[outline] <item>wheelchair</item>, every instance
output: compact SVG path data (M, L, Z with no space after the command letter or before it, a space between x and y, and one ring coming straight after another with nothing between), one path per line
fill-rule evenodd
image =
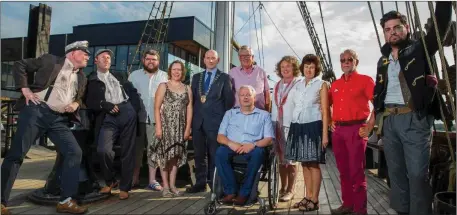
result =
M265 148L267 157L257 173L251 193L244 207L252 206L257 201L260 205L257 214L266 214L267 210L266 201L262 198L258 197L260 193L258 189L259 182L266 179L268 182L268 197L269 209L272 210L276 208L279 198L279 161L277 156L276 156L272 146ZM211 200L205 207L203 212L207 215L213 215L217 213L218 208L224 205L221 201L224 196L223 185L220 178L217 173L217 168L215 168L212 187L211 188ZM248 162L243 156L234 156L231 162L235 177L238 185L242 184L247 166Z

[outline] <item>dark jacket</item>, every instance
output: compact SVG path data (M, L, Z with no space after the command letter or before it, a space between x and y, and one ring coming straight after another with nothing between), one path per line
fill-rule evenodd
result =
M66 57L59 57L49 54L45 54L37 58L30 58L17 61L12 68L13 75L15 82L15 86L17 90L28 87L33 92L39 92L49 87L56 79L65 61ZM78 110L71 114L69 114L71 120L81 121L79 114L79 108L83 108L82 98L84 95L86 88L87 80L81 68L77 73L78 87L75 100L79 105ZM15 106L15 110L21 110L25 106L26 98L22 95L17 101Z
M442 99L436 87L427 85L426 80L427 75L431 75L431 70L428 65L424 46L421 40L412 40L408 35L408 40L404 41L399 47L398 59L405 78L406 82L411 93L413 111L420 113L421 117L428 115L434 115L435 119L441 119L439 107L439 100ZM379 60L377 66L376 85L374 91L374 106L376 114L384 111L385 107L385 99L387 90L389 57L391 50L390 44L385 44L381 49L382 56ZM440 38L442 39L451 19L451 2L437 2L435 14L438 26ZM425 43L430 57L434 56L438 49L437 37L433 25L431 31L425 37Z
M87 107L91 112L92 117L92 128L94 132L94 141L97 141L99 131L104 120L106 114L110 114L105 111L100 106L102 101L106 101L105 96L106 85L99 79L96 72L91 72L88 76L87 88L86 93L84 100ZM110 72L120 83L122 87L125 94L129 97L128 101L129 101L137 113L139 112L142 107L142 102L140 97L137 91L133 86L133 84L126 79L122 74L116 73Z
M232 108L234 104L234 93L232 89L232 86L229 75L219 70L217 70L215 78L211 85L210 90L207 95L205 103L201 103L201 97L199 92L199 88L203 88L204 81L202 81L202 75L204 79L205 71L195 74L192 78L192 82L191 86L193 97L193 112L192 127L196 129L203 125L204 130L218 130L221 122L226 111Z

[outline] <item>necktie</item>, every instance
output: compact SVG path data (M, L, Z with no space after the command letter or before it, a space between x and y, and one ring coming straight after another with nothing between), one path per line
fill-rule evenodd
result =
M207 73L207 77L204 84L204 90L205 94L207 92L210 85L212 72L207 72L206 75Z

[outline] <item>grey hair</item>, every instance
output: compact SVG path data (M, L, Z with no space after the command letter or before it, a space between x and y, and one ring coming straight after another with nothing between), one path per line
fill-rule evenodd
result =
M239 89L240 92L242 88L244 88L249 89L252 95L255 96L256 94L256 90L250 85L242 85Z
M240 47L239 51L240 51L244 50L249 51L250 55L254 55L253 50L249 47L250 46L244 45Z

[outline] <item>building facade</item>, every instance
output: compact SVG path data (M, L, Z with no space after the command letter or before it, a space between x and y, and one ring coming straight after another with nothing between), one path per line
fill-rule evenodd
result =
M94 53L100 49L107 48L113 51L114 55L112 61L111 70L127 74L130 65L132 66L131 71L141 68L141 54L147 45L146 42L154 39L142 34L143 32L150 33L149 29L144 30L147 20L142 21L137 21L117 23L81 25L73 27L73 33L69 34L65 34L51 35L49 43L49 53L59 56L64 56L64 47L72 42L86 39L89 43L91 55L87 67L83 70L87 74L97 69L94 63ZM195 17L184 17L172 18L163 21L168 22L168 30L160 53L161 59L160 69L166 71L170 63L176 60L180 60L184 62L188 71L186 82L190 81L192 75L203 70L204 66L203 60L205 52L211 48L211 43L214 43L214 32L202 22ZM7 38L1 40L1 75L2 95L11 95L8 97L17 97L7 92L14 86L14 82L11 72L11 68L15 61L26 58L27 48L27 37L21 37L17 38ZM232 66L236 66L240 65L237 55L238 46L235 44L233 48L232 57ZM148 43L148 47L156 48L161 44L154 44ZM142 39L142 46L138 46L141 37ZM155 34L153 30L150 34L153 38ZM152 19L148 24L154 23Z

